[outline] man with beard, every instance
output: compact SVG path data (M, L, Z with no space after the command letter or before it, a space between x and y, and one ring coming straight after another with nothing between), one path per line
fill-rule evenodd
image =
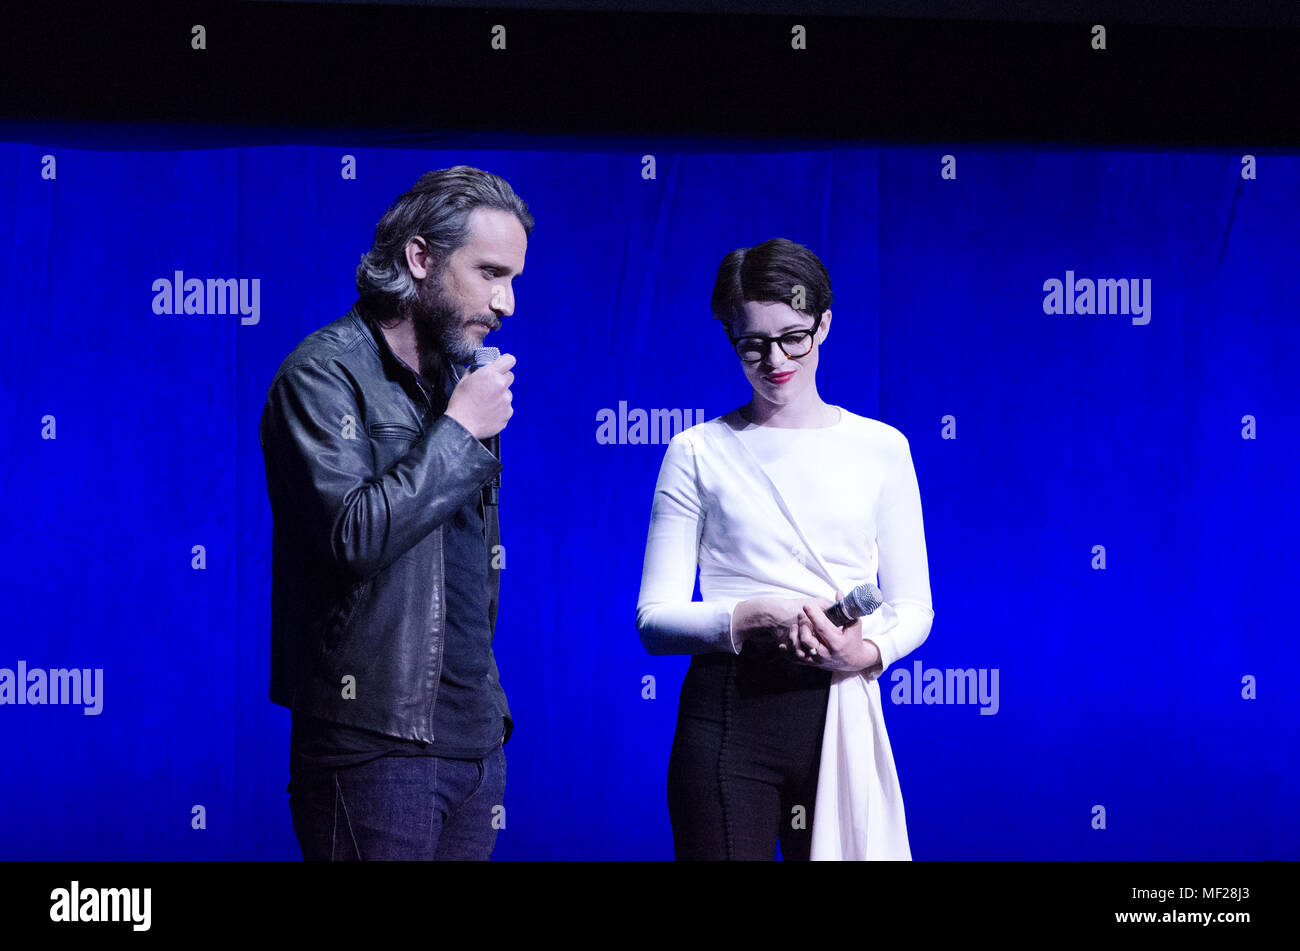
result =
M500 823L505 779L504 747L513 725L493 653L501 559L496 506L484 490L502 466L482 442L502 430L511 414L512 355L506 354L473 373L463 370L485 338L514 308L513 278L521 273L534 218L506 181L479 169L461 166L427 173L386 211L356 272L358 299L349 313L302 339L272 379L260 429L273 522L270 699L291 709L289 807L303 857L310 860L489 859Z

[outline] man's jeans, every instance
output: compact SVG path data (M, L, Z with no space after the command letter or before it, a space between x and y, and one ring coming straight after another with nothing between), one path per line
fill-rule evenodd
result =
M300 776L293 782L289 802L295 832L305 860L489 860L504 816L503 804L506 770L504 751L500 748L480 760L462 760L431 756L382 756L357 766Z

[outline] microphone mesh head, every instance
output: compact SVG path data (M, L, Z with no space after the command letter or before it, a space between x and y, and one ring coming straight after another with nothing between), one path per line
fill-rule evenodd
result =
M496 347L480 347L475 349L474 353L473 366L477 368L494 361L500 357L500 350Z
M877 610L883 602L883 596L879 588L871 582L865 582L852 590L843 600L846 614L853 620L870 614Z

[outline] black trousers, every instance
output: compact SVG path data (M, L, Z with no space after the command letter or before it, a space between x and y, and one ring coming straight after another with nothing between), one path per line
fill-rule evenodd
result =
M773 860L778 840L784 860L808 860L821 745L831 674L817 668L794 664L772 650L758 651L747 645L740 655L706 654L693 656L680 696L678 720L668 769L668 803L677 860Z

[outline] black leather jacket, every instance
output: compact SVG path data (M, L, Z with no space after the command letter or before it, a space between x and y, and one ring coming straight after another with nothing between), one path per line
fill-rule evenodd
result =
M443 661L445 610L442 525L501 468L501 463L460 423L444 414L446 399L396 355L358 300L347 314L304 338L278 369L270 385L259 432L273 517L270 699L277 704L330 721L411 740L433 743L432 723ZM489 688L503 718L503 742L513 725L493 656L488 673ZM488 553L500 543L496 506L483 506ZM495 635L500 574L494 558L490 573L489 623Z

